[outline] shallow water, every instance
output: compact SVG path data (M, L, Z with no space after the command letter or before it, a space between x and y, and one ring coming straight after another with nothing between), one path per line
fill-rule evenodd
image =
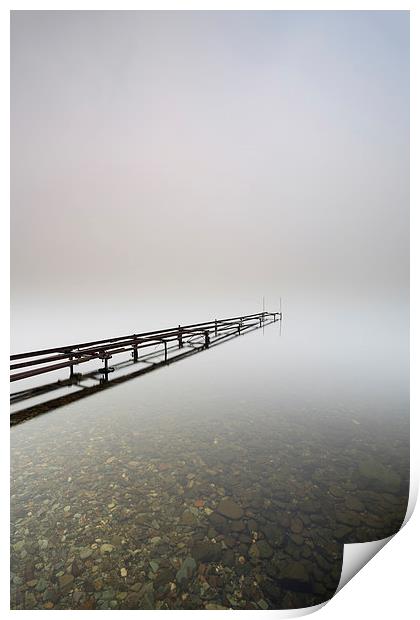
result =
M369 313L336 317L309 316L303 311L283 320L280 336L278 323L120 385L14 427L11 432L12 608L99 609L133 608L194 609L211 608L257 609L302 607L319 603L333 596L341 574L343 543L381 539L397 531L404 518L408 496L409 465L408 370L405 332L387 320L378 326Z

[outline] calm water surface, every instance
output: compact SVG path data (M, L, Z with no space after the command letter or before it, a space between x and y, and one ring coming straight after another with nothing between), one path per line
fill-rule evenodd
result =
M284 318L280 337L278 323L182 361L11 428L11 607L21 609L218 609L265 609L302 607L321 603L332 596L340 579L343 543L381 539L397 531L404 518L408 496L409 465L408 370L405 332L387 320L379 325L367 312L356 316L310 317L304 309L293 318Z

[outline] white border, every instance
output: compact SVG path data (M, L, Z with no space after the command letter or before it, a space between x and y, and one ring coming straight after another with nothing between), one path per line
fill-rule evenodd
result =
M9 10L230 10L411 10L411 203L413 207L411 211L411 343L411 456L411 501L417 493L419 476L419 457L418 390L415 379L420 374L414 345L419 339L416 317L420 312L416 279L419 256L418 244L419 234L417 206L419 202L418 182L415 171L419 170L418 144L419 130L416 110L420 109L418 90L419 60L420 56L419 35L418 2L374 0L362 2L352 2L341 0L318 2L296 0L292 2L269 0L224 0L202 1L198 0L136 1L82 1L66 2L57 0L48 2L26 2L10 1L7 7L1 9L0 36L3 95L0 99L2 127L2 171L3 175L1 221L2 242L0 247L3 254L0 263L5 292L9 288L9 97L4 94L9 92ZM353 618L356 614L368 619L370 614L385 618L394 618L397 614L404 618L416 617L417 605L417 589L418 559L415 549L418 545L420 516L418 508L409 522L369 564L319 612L319 618ZM10 612L9 607L9 569L8 565L9 529L9 484L8 480L9 462L9 411L8 392L6 388L8 371L6 364L7 359L2 355L2 378L5 384L4 395L2 446L1 455L2 491L1 520L2 526L1 547L1 607L6 615L18 613L26 615L34 612L30 611ZM9 342L9 305L5 300L1 322L4 332L3 342ZM274 617L289 617L299 615L293 612L264 612ZM157 617L158 611L141 611L141 618ZM178 615L203 613L199 612L172 611ZM66 615L76 613L70 610L57 612ZM207 618L215 618L215 612L207 612ZM255 612L236 612L255 616ZM224 614L232 612L219 612L216 618Z

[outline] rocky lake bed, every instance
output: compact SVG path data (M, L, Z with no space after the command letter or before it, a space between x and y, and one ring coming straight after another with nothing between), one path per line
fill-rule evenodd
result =
M404 518L408 495L407 447L402 439L378 438L374 428L364 427L355 421L324 414L306 424L306 432L302 433L302 416L279 417L259 412L258 425L252 416L191 419L190 415L143 420L141 427L106 417L101 426L88 424L80 431L66 420L58 425L53 437L43 437L47 416L17 427L12 434L12 475L11 606L15 609L282 609L315 605L333 597L341 575L343 543L381 539L397 531Z

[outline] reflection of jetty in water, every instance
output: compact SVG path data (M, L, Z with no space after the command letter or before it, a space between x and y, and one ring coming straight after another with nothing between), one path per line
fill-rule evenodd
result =
M11 414L11 425L15 424L87 396L100 390L123 382L179 360L241 335L282 319L282 312L265 312L158 330L120 337L11 355L11 371L19 370L9 375L12 383L69 368L69 377L11 393L11 405L46 395L63 388L72 388L71 392L27 407ZM75 367L98 359L104 363L102 368L83 372L75 372ZM123 359L110 367L109 361L112 357L126 353L130 354L130 359ZM111 380L109 374L126 368L132 369L126 374L118 374ZM145 364L145 367L133 369L133 365ZM149 349L144 354L140 352L145 349Z

